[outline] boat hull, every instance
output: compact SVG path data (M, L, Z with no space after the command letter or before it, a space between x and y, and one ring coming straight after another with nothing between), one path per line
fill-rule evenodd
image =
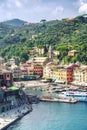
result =
M85 92L63 92L59 94L59 97L66 98L72 98L77 100L81 102L87 102L87 92L83 93Z

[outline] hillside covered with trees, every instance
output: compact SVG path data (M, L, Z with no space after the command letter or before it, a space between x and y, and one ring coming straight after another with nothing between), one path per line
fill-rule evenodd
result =
M42 19L40 23L26 23L20 26L7 24L5 23L0 23L0 54L1 56L6 58L7 59L11 58L13 56L19 56L21 60L22 61L26 61L30 56L27 52L32 49L32 48L37 46L37 47L41 48L44 46L46 46L48 50L49 45L51 45L53 49L59 51L59 55L57 57L59 62L61 62L63 61L64 63L77 62L77 61L82 63L87 64L86 62L87 56L87 15L85 14L86 15L77 16L76 18L70 19L69 18L60 20L49 21L43 20ZM77 50L79 53L74 56L68 56L68 51L70 51L71 50Z

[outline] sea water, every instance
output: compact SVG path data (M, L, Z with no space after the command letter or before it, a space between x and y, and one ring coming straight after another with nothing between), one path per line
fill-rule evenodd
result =
M33 106L33 110L32 112L28 114L19 121L17 122L9 128L7 129L10 130L87 130L87 103L78 103L74 104L64 103L54 103L40 102L42 103L34 104Z

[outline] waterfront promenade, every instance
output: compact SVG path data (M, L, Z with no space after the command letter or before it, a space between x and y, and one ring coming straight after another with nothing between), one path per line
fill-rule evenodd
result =
M32 109L31 105L25 105L27 104L23 105L17 108L11 110L4 113L1 113L0 116L0 130L5 130L7 128L16 121L20 119L25 115L31 111Z
M51 85L55 85L53 86L60 85L62 87L73 87L71 88L75 87L73 88L78 88L82 86L75 85L63 84L57 83L53 82L55 83L49 82L43 82L40 80L30 80L28 81L24 81L14 82L14 85L19 87L24 86L25 88L38 87L43 87Z
M20 85L24 85L25 88L35 87L39 87L37 86L42 87L47 86L51 83L46 83L42 82L39 80L34 80L30 81L26 81L14 82L14 85L20 87L22 86Z

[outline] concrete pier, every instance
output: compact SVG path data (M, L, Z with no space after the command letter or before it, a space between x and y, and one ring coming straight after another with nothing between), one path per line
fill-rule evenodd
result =
M20 119L31 111L32 111L32 107L29 105L30 106L26 105L22 105L24 106L21 106L17 108L11 110L4 113L0 114L0 130L5 130L11 125L15 122Z
M40 99L38 100L45 102L59 102L63 103L61 102L68 103L77 103L77 100L73 99L68 99L62 98L58 98L46 97L40 97Z

